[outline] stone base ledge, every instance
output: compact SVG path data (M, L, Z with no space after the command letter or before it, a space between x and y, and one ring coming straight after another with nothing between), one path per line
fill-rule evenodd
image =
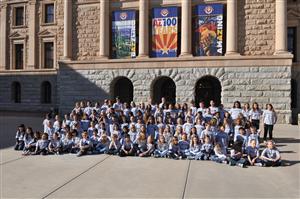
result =
M35 69L31 70L0 70L0 76L15 75L57 75L58 69Z
M60 69L66 69L68 68L76 70L77 69L105 69L134 68L139 68L143 69L154 68L176 68L199 67L238 67L261 66L292 66L292 56L282 55L284 56L275 55L270 56L222 56L200 57L187 57L165 58L149 58L127 59L113 59L103 60L99 59L95 60L79 61L72 60L72 61L59 60Z

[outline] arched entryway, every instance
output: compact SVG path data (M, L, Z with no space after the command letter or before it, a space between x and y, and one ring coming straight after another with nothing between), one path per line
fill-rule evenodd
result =
M121 102L124 103L124 102L131 103L129 102L133 101L133 86L132 81L125 77L116 77L118 78L114 79L111 85L111 93L114 100L117 97L119 97Z
M161 102L161 98L163 97L165 98L167 103L173 103L173 105L176 101L176 87L175 83L171 78L164 76L163 76L154 80L154 81L152 84L151 92L151 96L153 100L154 103L159 103Z
M198 105L200 101L204 101L204 102L207 108L209 105L210 100L214 100L216 105L219 106L221 103L221 86L220 82L216 77L210 76L204 76L197 81L195 88L195 101L197 105Z

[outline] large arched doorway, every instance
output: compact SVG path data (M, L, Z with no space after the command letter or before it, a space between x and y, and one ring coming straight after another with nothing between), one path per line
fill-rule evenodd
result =
M132 81L125 77L116 77L118 78L114 79L111 85L112 96L114 100L116 97L120 97L119 98L122 103L126 102L129 103L132 101L133 101L133 86Z
M221 86L220 82L216 77L210 76L204 76L197 81L195 89L195 101L197 105L202 101L204 102L206 107L210 106L209 105L210 100L214 100L216 105L219 106L221 103Z
M175 83L171 78L163 76L156 79L152 84L151 92L151 96L153 100L154 103L159 103L161 102L161 98L163 97L165 98L167 103L172 103L173 105L176 101L176 87Z

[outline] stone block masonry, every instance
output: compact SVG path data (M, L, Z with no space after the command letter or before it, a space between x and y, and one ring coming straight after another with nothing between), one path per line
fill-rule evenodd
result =
M112 83L115 78L120 77L126 77L131 80L134 88L134 101L139 102L146 102L151 95L152 90L152 85L158 77L166 76L171 78L175 82L176 88L176 101L179 103L188 102L195 98L195 87L198 80L202 77L209 75L218 78L222 87L221 97L221 101L226 108L231 108L234 101L238 100L242 103L250 102L248 103L258 102L262 108L267 103L272 103L278 114L279 123L286 123L290 122L291 116L291 106L290 108L291 98L290 90L291 84L291 67L285 66L281 67L240 67L196 68L175 68L153 69L103 69L91 70L87 69L81 70L75 70L65 67L59 71L58 78L58 86L60 103L59 104L60 110L65 113L70 111L76 101L83 100L101 101L111 96L113 87Z

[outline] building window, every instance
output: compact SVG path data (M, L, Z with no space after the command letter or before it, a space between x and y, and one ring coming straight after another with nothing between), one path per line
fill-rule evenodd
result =
M11 92L11 98L12 102L17 103L21 103L21 86L19 82L14 82L12 83Z
M44 45L44 68L53 68L54 66L54 43L52 42L45 42Z
M24 24L24 8L23 6L21 7L16 7L15 10L15 16L14 14L15 18L15 24L13 25L18 26L23 26Z
M288 27L288 51L292 53L294 56L293 58L293 62L297 62L297 48L296 50L297 44L297 28L295 27Z
M54 5L53 3L51 4L45 4L45 12L44 19L44 23L54 23Z
M51 102L51 83L47 81L46 81L42 83L41 88L41 103L48 104L52 103Z
M22 44L15 44L15 69L23 69L24 61L24 45Z

